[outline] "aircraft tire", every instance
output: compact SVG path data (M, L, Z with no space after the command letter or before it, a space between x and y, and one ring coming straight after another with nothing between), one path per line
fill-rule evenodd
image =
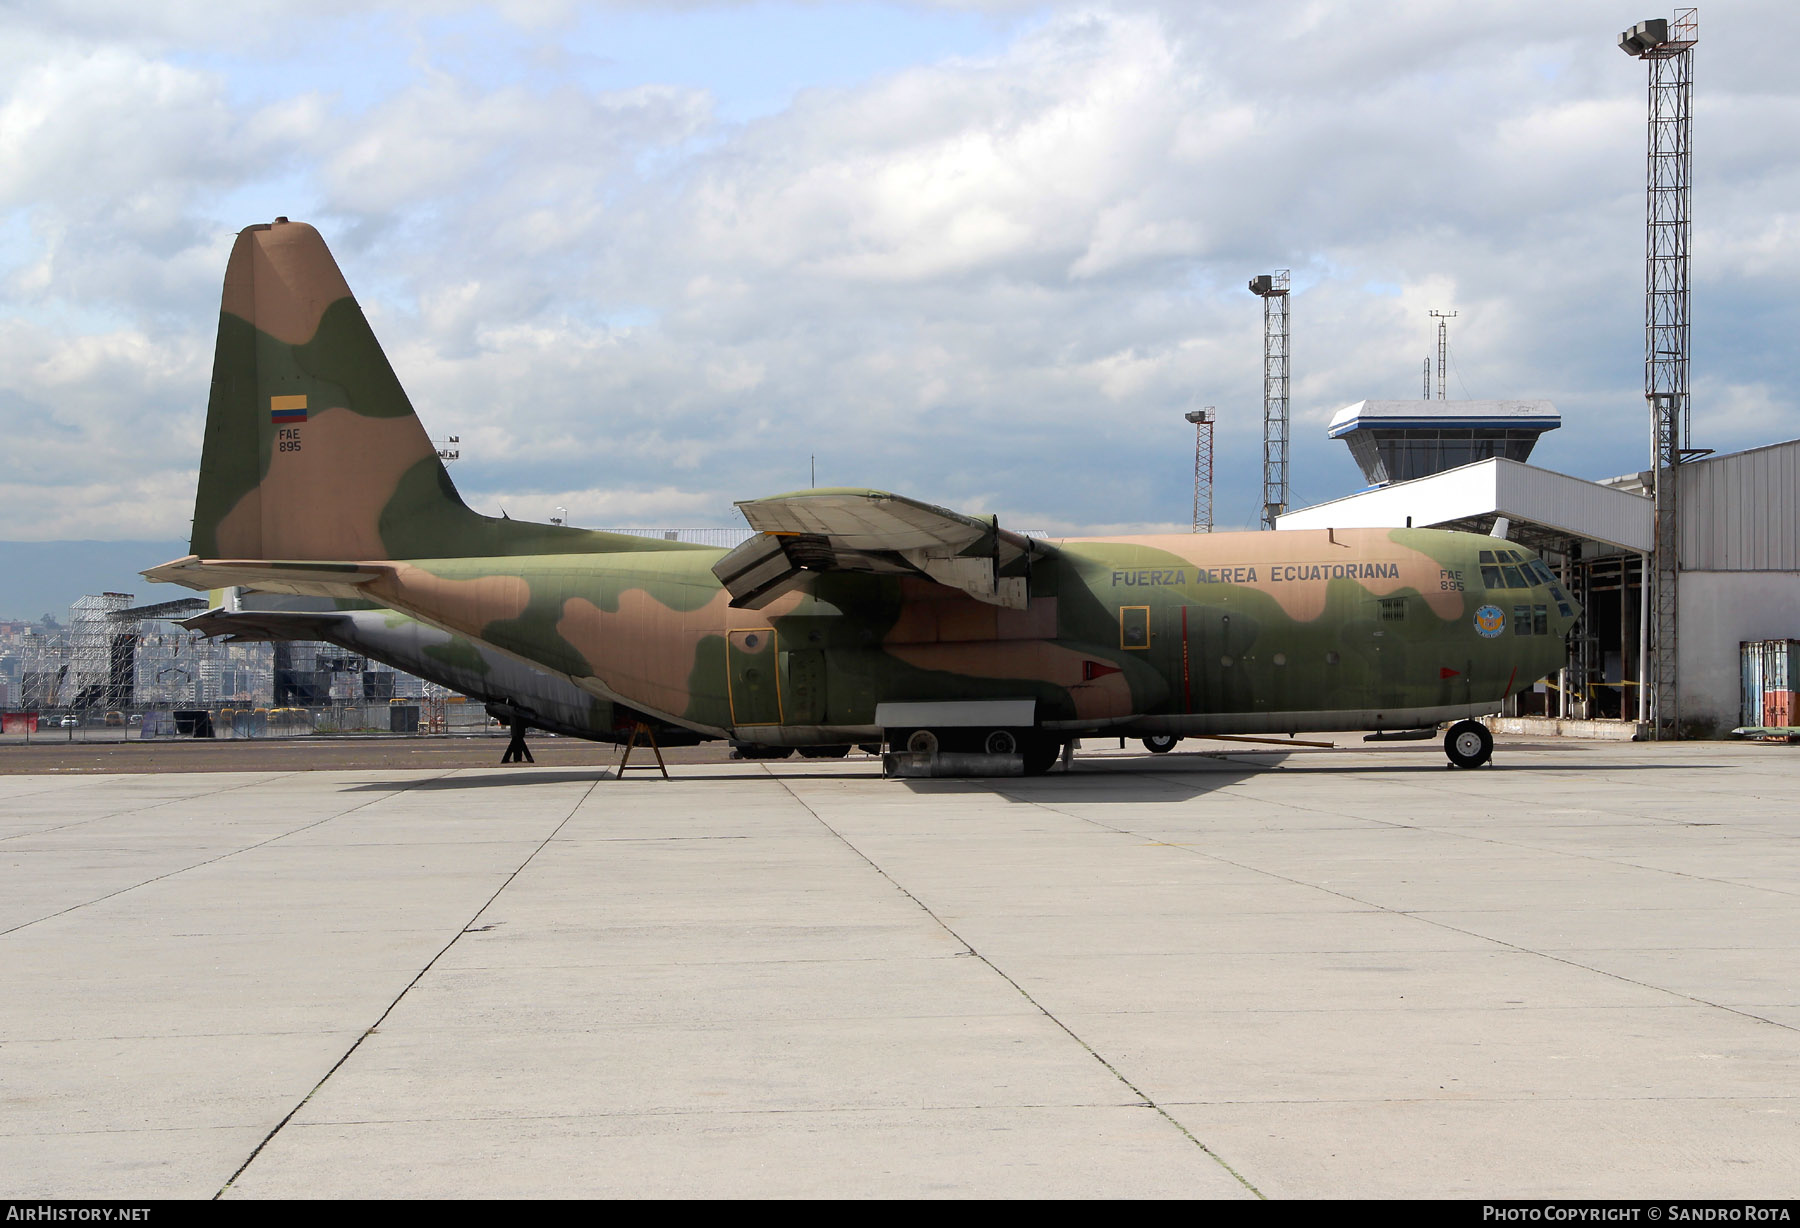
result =
M1038 776L1046 774L1056 763L1062 752L1064 743L1053 735L1035 734L1024 739L1021 745L1024 776Z
M1165 754L1172 750L1181 739L1179 735L1160 734L1142 739L1143 744L1152 754Z
M798 748L800 755L805 758L822 759L844 758L851 748L849 744L810 746Z
M1473 720L1464 720L1451 726L1445 735L1444 746L1451 765L1459 768L1474 769L1490 761L1493 748L1493 737L1488 728L1481 723Z
M903 744L906 751L917 754L935 755L940 749L941 741L937 732L927 729L919 729L911 732Z
M983 745L984 752L991 755L1009 755L1021 752L1018 736L1006 729L999 729L990 732L986 735Z

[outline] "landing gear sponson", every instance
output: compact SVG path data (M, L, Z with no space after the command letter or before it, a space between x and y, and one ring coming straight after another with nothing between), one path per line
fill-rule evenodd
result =
M877 707L877 723L883 727L887 750L882 760L885 776L948 776L1043 775L1056 763L1069 739L1066 735L1036 727L1034 699L924 703L883 703Z

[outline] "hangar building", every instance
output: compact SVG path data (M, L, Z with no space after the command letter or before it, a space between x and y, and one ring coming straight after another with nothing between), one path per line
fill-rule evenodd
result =
M1288 513L1278 520L1278 528L1441 526L1485 533L1505 519L1504 536L1540 552L1586 609L1565 668L1551 683L1509 700L1508 716L1609 723L1615 736L1646 736L1649 713L1642 683L1651 630L1643 597L1645 574L1654 575L1654 513L1648 472L1593 482L1524 463L1536 435L1561 423L1549 402L1405 402L1359 402L1334 417L1330 434L1347 441L1372 487L1358 494ZM1800 638L1800 439L1688 462L1680 467L1677 680L1683 736L1716 736L1744 723L1743 642Z

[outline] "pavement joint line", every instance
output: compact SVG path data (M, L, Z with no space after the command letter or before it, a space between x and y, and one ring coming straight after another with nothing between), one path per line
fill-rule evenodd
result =
M1498 937L1463 928L1424 914L1442 909L1410 910L1392 908L1344 891L1229 858L1188 845L1166 845L1181 854L1197 855L1232 867L1319 892L1393 916L1401 917L1482 941L1510 951L1543 959L1622 983L1789 1031L1800 1031L1800 1026L1754 1013L1746 1007L1736 1007L1644 981L1543 950L1521 946ZM1152 837L1087 816L1072 814L1045 803L1026 799L1017 799L1107 830L1146 839ZM1335 813L1283 802L1276 804L1317 813ZM1552 853L1557 850L1532 850Z
M350 1059L368 1037L375 1033L404 998L460 940L501 895L576 815L604 777L596 777L557 824L531 851L444 945L399 992L376 1020L365 1029L315 1084L264 1137L213 1196L214 1201L221 1199L272 1141ZM363 803L368 806L392 794Z
M878 1116L899 1112L941 1114L1107 1108L1151 1108L1144 1103L1087 1101L1075 1102L962 1105L777 1107L751 1109L729 1108L668 1108L572 1113L536 1113L481 1116L465 1113L428 1116L331 1118L306 1123L308 1129L351 1126L394 1126L456 1121L504 1122L675 1119L694 1117L741 1118L827 1116ZM1631 1104L1793 1103L1792 1095L1563 1096L1476 1094L1460 1093L1453 1098L1415 1095L1354 1097L1171 1099L1164 1104L1187 1107L1248 1107L1404 1105L1459 1106L1490 1104ZM68 1138L125 1135L205 1134L241 1131L242 1125L126 1127L56 1131L49 1137ZM14 1134L0 1134L0 1138L43 1138L43 1131Z
M105 894L44 915L0 931L1 938L29 927L105 901L155 883L247 853L346 816L413 787L419 782L403 783L396 789L379 797L367 799L347 809L256 842L169 871ZM294 773L285 773L273 778L279 780ZM223 793L233 790L223 789L216 792Z
M1328 816L1390 829L1422 832L1511 849L1523 849L1546 856L1586 861L1746 890L1762 891L1785 898L1800 895L1800 891L1785 890L1775 887L1694 873L1674 868L1641 864L1633 861L1521 840L1476 835L1456 827L1422 822L1404 822L1372 815L1349 814L1283 799L1272 803L1287 809ZM1666 827L1693 825L1687 822L1661 819L1654 816L1637 816ZM1785 838L1794 839L1786 832L1775 832Z
M1083 1110L1099 1108L1145 1109L1152 1107L1141 1102L1073 1101L1050 1103L1031 1102L1009 1103L906 1105L853 1105L772 1107L748 1109L738 1108L666 1108L605 1111L487 1115L456 1113L433 1116L338 1118L309 1121L305 1128L316 1129L331 1127L414 1125L448 1121L473 1122L606 1121L644 1119L801 1117L812 1116L875 1116L908 1113L952 1114L997 1112ZM108 1131L66 1132L70 1133L112 1133ZM1285 1102L1244 1101L1249 1104Z
M1081 1036L1040 1002L1016 980L970 943L917 896L824 818L796 792L788 778L776 775L765 763L762 769L773 779L826 830L918 908L976 959L1007 984L1046 1019L1067 1035L1136 1097L1144 1107L1153 1111L1259 1200L1267 1200L1266 1195L1241 1173L1145 1092Z
M1783 897L1791 897L1800 893L1759 884L1747 883L1596 855L1575 850L1517 840L1510 840L1474 835L1454 827L1440 826L1425 822L1406 822L1306 805L1285 799L1277 799L1270 804L1298 811L1399 830L1425 832L1509 848L1519 848L1538 853L1663 874L1742 889L1764 891ZM1691 821L1621 813L1619 817L1669 827L1695 826ZM1395 784L1414 789L1426 789L1423 783L1404 776L1396 779ZM1792 840L1792 834L1777 828L1761 828L1770 834ZM1151 772L1145 776L1173 779L1175 773ZM1460 791L1476 800L1491 801L1484 791L1473 795ZM1046 806L1074 818L1084 817ZM1602 815L1614 812L1598 810Z
M0 842L45 835L115 818L157 809L165 805L190 802L199 797L210 797L240 789L273 782L297 774L293 772L265 773L260 780L243 782L224 788L198 791L176 797L167 797L145 805L125 808L89 818L0 837ZM7 803L17 801L19 796L30 797L34 794L8 796Z

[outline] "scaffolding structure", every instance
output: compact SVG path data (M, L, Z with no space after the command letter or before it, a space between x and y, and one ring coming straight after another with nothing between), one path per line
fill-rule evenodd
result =
M69 636L69 690L62 701L73 709L110 711L129 706L135 702L135 670L139 625L135 619L117 617L126 611L133 597L129 594L109 592L81 597L72 603Z
M1677 683L1678 513L1679 467L1685 458L1706 452L1690 448L1689 348L1691 339L1689 258L1691 226L1693 49L1698 39L1697 9L1676 9L1672 18L1642 21L1619 36L1620 49L1648 64L1648 123L1646 175L1645 353L1644 390L1650 413L1655 509L1655 586L1652 601L1654 633L1650 666L1651 719L1658 740L1680 736L1679 688Z
M1199 410L1186 413L1184 418L1194 425L1196 432L1194 469L1193 533L1211 533L1213 528L1213 430L1216 413L1215 407L1207 406Z
M21 688L17 703L22 708L36 710L52 708L61 702L69 668L66 634L48 635L29 631L23 638L23 667L21 673Z
M1277 517L1286 513L1289 495L1289 319L1290 271L1285 269L1250 279L1249 290L1264 300L1264 416L1262 528L1274 530Z

